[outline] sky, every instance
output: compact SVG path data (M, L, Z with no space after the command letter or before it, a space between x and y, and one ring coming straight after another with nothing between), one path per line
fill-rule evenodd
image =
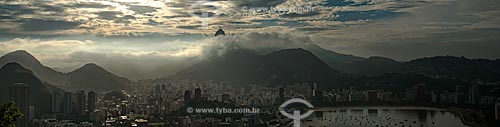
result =
M0 3L0 55L17 50L27 50L48 66L68 71L90 62L105 66L114 72L132 75L120 70L133 67L139 70L154 70L161 65L181 63L187 59L196 59L215 54L221 54L230 42L246 48L271 47L292 48L307 44L315 44L332 51L364 57L382 56L404 61L423 57L443 55L463 56L473 58L500 59L500 6L500 2L496 0L4 0L3 0ZM220 26L231 36L213 37L214 33Z

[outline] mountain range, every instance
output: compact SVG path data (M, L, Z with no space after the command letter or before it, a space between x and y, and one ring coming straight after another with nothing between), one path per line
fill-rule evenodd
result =
M22 50L18 50L7 54L1 57L0 58L0 66L4 66L10 63L14 62L32 71L35 76L39 78L44 82L46 82L62 88L74 90L81 89L89 89L97 91L103 91L120 90L124 88L127 84L131 82L130 80L115 75L107 71L103 68L95 64L87 64L73 71L66 73L58 72L51 68L45 66L32 55L26 51Z
M356 61L342 65L343 67L342 72L347 73L359 74L371 76L375 76L384 74L389 73L412 73L421 74L432 77L437 78L441 78L458 79L468 81L478 80L490 82L500 82L500 60L476 59L471 59L463 57L451 56L435 56L433 57L429 57L421 58L413 60L406 62L399 62L395 60L389 58L381 57L371 57L360 61Z
M440 56L416 59L406 62L400 62L389 58L381 57L376 57L364 58L336 53L332 51L320 51L320 47L313 47L312 51L305 49L286 49L277 51L262 55L253 51L245 50L237 50L229 51L224 55L209 58L170 77L172 79L218 80L233 81L258 81L271 82L274 84L287 84L301 82L316 82L325 88L330 88L352 86L370 84L389 84L393 86L398 86L414 85L420 82L425 82L437 85L442 85L475 81L500 82L500 60L470 59L464 57L446 56Z
M255 81L270 82L276 84L305 82L333 83L343 76L338 71L330 67L309 51L302 49L286 49L265 55L261 55L249 50L236 50L228 51L224 56L215 56L186 69L169 78L176 79L214 80L231 81Z
M210 57L190 66L176 68L177 72L163 72L166 73L173 73L173 75L165 78L170 79L220 80L229 81L256 82L267 82L275 84L287 84L301 82L316 82L324 86L331 87L349 86L353 85L366 84L371 81L373 77L378 77L397 76L394 74L400 74L406 76L425 76L431 78L442 78L465 81L477 81L500 82L500 60L474 59L469 59L464 57L446 56L440 56L421 58L405 62L398 61L384 57L372 57L366 58L343 54L321 48L315 45L308 45L303 48L275 50L264 54L255 50L241 49L228 50L224 55ZM0 65L2 66L12 62L17 62L22 66L33 71L33 74L38 77L43 81L65 89L90 89L98 91L107 91L123 89L128 84L133 82L125 78L118 76L95 64L86 64L76 70L66 73L62 73L45 66L29 53L22 50L12 52L0 57ZM160 73L160 69L156 69L156 73Z
M15 62L21 65L22 66L27 68L32 71L38 77L42 79L46 82L53 84L63 84L64 82L65 76L64 78L64 73L59 72L49 67L45 66L33 56L31 54L24 50L19 50L12 52L8 53L1 57L0 58L0 67L1 67L9 63Z

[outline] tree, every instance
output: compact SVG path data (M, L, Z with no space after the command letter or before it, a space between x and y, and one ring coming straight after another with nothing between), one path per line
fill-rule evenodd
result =
M23 115L18 108L15 103L11 102L9 102L2 104L0 107L0 127L16 127L15 122L15 121L23 116Z

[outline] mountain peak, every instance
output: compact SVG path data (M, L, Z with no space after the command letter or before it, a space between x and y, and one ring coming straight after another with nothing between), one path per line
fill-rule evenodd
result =
M302 82L308 82L313 81L319 84L330 84L339 80L339 72L330 67L313 54L307 50L299 48L295 49L285 49L267 54L267 55L254 55L234 57L223 56L222 58L212 58L204 61L178 73L170 78L175 79L213 80L235 81L240 82L268 82L276 84L284 84Z
M94 63L86 63L86 64L79 68L74 71L83 71L81 70L89 71L87 70L96 71L105 71L107 72L105 69L98 65Z
M25 50L17 50L10 53L18 53L31 54Z
M53 84L57 84L61 82L63 78L63 74L43 65L42 63L31 54L27 51L23 50L19 50L4 54L6 55L0 57L0 66L6 65L10 63L14 62L18 64L27 70L31 71L33 74L42 80ZM13 65L8 65L11 66Z
M35 59L34 56L27 51L25 50L17 50L12 52L11 52L5 55L6 56L10 56L25 57L29 57Z
M21 63L29 64L33 65L37 64L41 64L33 55L28 52L24 50L18 50L8 53L1 57L2 60L6 60L5 63L8 63L8 61L13 62L22 61Z
M311 60L322 61L318 58L311 52L307 50L300 48L295 48L293 49L285 49L271 53L266 56L269 56L275 58L285 60L283 59L288 59L292 60L293 59L302 58L302 60L306 60L304 61Z
M68 73L68 74L70 81L70 85L71 83L74 88L90 88L94 90L98 90L98 91L102 90L106 91L111 90L119 90L123 88L125 84L126 84L131 81L130 80L120 77L117 76L106 70L100 66L96 64L92 63L88 63L73 71Z
M100 68L100 66L96 65L98 64L92 63L87 63L82 67L96 67Z

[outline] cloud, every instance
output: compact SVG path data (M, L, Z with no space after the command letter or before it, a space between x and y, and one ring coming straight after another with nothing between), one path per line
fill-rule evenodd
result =
M325 48L339 52L358 55L363 57L374 56L384 56L400 60L409 60L421 57L441 55L450 55L465 56L475 58L481 58L498 59L500 52L495 53L495 49L499 48L495 42L500 41L500 37L496 36L500 29L500 18L491 15L500 14L500 8L492 8L492 6L500 6L492 2L495 0L481 0L475 1L457 0L455 1L429 1L426 3L417 3L420 5L414 7L401 10L400 11L408 14L399 17L379 20L370 23L333 30L326 30L313 36L313 40Z
M305 46L313 43L309 37L303 35L283 33L273 32L250 32L237 35L219 36L211 38L205 38L195 45L189 47L178 53L183 54L197 55L202 57L219 56L225 54L227 50L242 49L247 49L259 51L263 50L272 51L283 49L296 48L302 48Z
M117 15L122 14L121 12L113 11L101 11L96 13L94 13L98 15L100 19L109 20L113 20L115 19Z
M166 76L165 73L174 73L167 71L163 72L149 73L155 70L162 65L164 69L175 65L163 66L167 63L174 64L172 63L183 62L184 66L189 66L192 62L184 60L188 59L192 61L199 60L195 58L199 56L201 57L199 53L189 53L187 52L196 50L191 48L193 44L190 42L173 41L152 43L148 44L138 44L137 41L120 41L114 42L103 39L89 40L46 39L16 38L11 40L0 42L0 54L5 54L17 50L25 50L31 53L36 57L44 64L50 67L54 67L65 72L71 71L87 63L96 63L103 66L110 71L126 77L134 79L150 77L157 77Z
M233 1L235 5L240 6L240 7L243 6L260 7L263 7L274 6L282 3L288 1L286 0L237 0Z
M213 37L207 37L194 40L174 40L168 41L154 40L150 40L154 42L144 43L140 43L148 40L133 39L134 38L118 40L106 38L85 37L92 40L48 39L15 38L11 40L0 42L0 55L17 50L26 50L30 52L43 63L51 67L61 68L65 71L70 71L86 63L96 63L105 67L116 74L135 79L141 78L166 76L166 73L174 73L175 70L180 70L196 62L212 56L216 56L223 55L227 50L238 49L250 49L254 50L267 49L275 50L289 48L296 48L313 43L308 37L291 34L272 32L251 32L243 34ZM155 70L164 70L154 73L149 73Z
M0 1L0 33L1 54L18 49L25 49L33 52L43 58L43 62L53 66L79 66L85 62L97 62L101 65L124 65L119 68L133 67L151 69L163 63L193 57L219 55L232 48L260 49L265 48L296 48L313 42L333 51L363 56L385 56L402 60L431 55L459 55L489 58L500 58L497 43L500 39L497 35L500 28L500 3L496 0L425 0L421 1L403 0L284 0L277 1L263 0L225 1L210 1L210 5L201 6L200 8L215 12L220 12L224 15L210 21L208 26L213 30L201 30L200 21L190 16L188 12L200 12L200 9L186 10L194 2L189 0L173 1L139 1L131 2L109 1L75 1L56 0L52 1ZM242 6L265 7L269 9L279 9L273 11L258 11L242 15ZM222 36L211 38L200 38L201 35L211 36L220 25L227 33L235 36ZM311 7L309 12L290 12L278 10L296 7ZM134 74L122 72L130 77ZM42 39L30 39L29 36ZM221 10L214 9L217 5ZM93 43L84 43L88 40Z
M10 14L16 16L22 15L25 14L34 14L34 9L33 9L25 6L13 4L0 4L0 12L3 12L1 13L0 14Z
M109 71L121 76L136 80L136 79L155 78L165 77L176 72L188 67L200 59L193 57L180 57L167 55L163 52L157 51L109 51L105 52L101 51L76 51L69 53L63 57L57 58L49 58L44 61L54 61L65 62L66 64L70 64L70 66L66 65L65 71L67 72L75 69L86 63L96 63L104 67Z
M131 5L130 8L132 10L137 14L141 14L154 12L156 9L155 7L141 6L135 5Z
M42 60L43 63L46 63L52 66L59 66L63 67L72 65L70 64L66 64L62 61L58 62L48 61L48 59L55 58L63 58L69 52L80 49L86 49L86 47L94 44L95 42L88 40L81 41L79 40L45 40L26 38L16 38L11 40L0 42L0 53L5 54L17 50L24 50L32 52L34 56Z
M301 14L297 13L287 13L280 16L281 17L287 18L300 17L305 17L318 15L321 13L317 12L307 12L305 13L299 13Z
M338 21L350 21L369 20L383 19L399 17L404 14L406 14L407 13L399 12L395 12L380 10L373 10L371 11L342 11L337 13L337 17L333 20Z
M111 6L107 5L104 5L100 3L86 2L82 2L78 3L71 3L67 5L65 5L65 7L76 8L106 8Z
M14 49L35 50L40 51L40 50L61 49L75 48L76 47L83 46L92 45L94 42L90 40L81 41L77 40L42 40L38 39L22 38L18 38L4 42L0 42L0 51L5 52Z
M77 22L68 21L54 20L36 19L29 19L31 20L22 21L24 22L20 25L20 29L24 31L35 32L39 31L40 32L44 31L61 30L65 30L77 28L81 24Z
M187 0L175 1L163 1L159 0L145 1L95 1L73 0L69 1L61 0L55 0L53 1L18 1L14 2L4 1L0 1L0 12L6 12L6 15L0 15L4 21L16 21L16 25L30 24L37 27L27 27L24 29L7 29L8 32L17 34L30 35L37 35L32 31L41 31L53 28L53 32L43 34L62 35L75 33L67 31L80 31L76 34L87 34L103 36L140 36L144 33L165 33L169 34L190 33L201 33L206 34L209 32L201 30L201 27L197 27L187 28L182 26L196 26L201 25L198 18L189 16L189 12L197 14L208 11L209 15L221 14L217 18L211 20L208 26L215 29L221 25L228 28L236 28L235 33L241 33L258 30L271 31L303 31L313 33L309 31L324 31L319 27L337 27L335 26L310 26L316 24L306 24L303 22L320 21L331 21L337 18L343 22L371 19L380 19L394 17L398 17L396 9L387 9L391 7L407 7L407 5L395 5L396 2L381 0L330 0L326 1L322 0L247 0L225 1L210 1L193 9L189 9L196 1ZM50 25L47 27L36 25L42 23L40 20L57 21L61 26ZM243 6L251 8L265 8L265 11L244 11ZM298 8L303 8L308 10L304 12L291 11ZM271 22L258 22L267 20Z

